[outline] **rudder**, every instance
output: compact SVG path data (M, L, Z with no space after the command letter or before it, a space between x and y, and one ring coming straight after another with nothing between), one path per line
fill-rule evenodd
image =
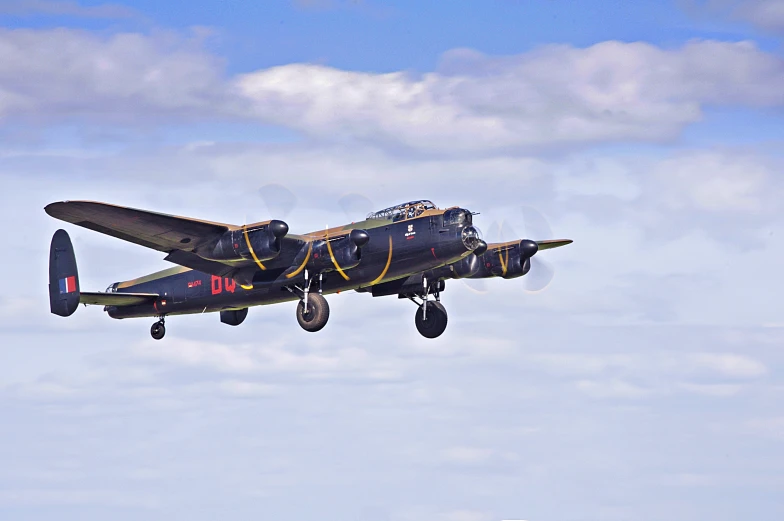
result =
M65 317L72 315L78 307L80 299L79 281L74 251L70 238L65 230L58 229L51 240L49 266L49 293L51 313Z

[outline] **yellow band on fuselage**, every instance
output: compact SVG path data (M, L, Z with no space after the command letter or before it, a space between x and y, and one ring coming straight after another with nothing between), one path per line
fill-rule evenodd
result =
M392 238L390 234L389 239L389 248L388 259L385 267L379 276L369 284L374 285L380 283L383 279L387 272L391 264L393 247L392 242Z

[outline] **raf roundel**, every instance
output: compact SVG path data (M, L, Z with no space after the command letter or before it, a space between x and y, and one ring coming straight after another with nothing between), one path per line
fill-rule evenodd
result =
M69 276L59 280L59 288L61 294L71 293L76 291L76 280L75 276Z

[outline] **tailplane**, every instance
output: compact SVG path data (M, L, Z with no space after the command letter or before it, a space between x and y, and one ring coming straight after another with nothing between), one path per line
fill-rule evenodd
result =
M80 292L78 272L73 247L69 236L65 230L56 230L51 242L49 265L49 287L50 309L53 314L66 317L72 315L78 307L80 300Z

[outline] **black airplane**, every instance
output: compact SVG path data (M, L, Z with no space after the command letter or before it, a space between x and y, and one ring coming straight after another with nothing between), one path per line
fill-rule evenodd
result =
M321 331L329 317L329 306L323 295L350 290L369 293L374 297L392 295L413 300L418 306L414 321L419 332L428 339L440 336L447 326L447 313L439 298L447 279L502 277L508 279L523 276L531 269L531 259L538 251L568 245L572 240L517 240L487 245L473 222L473 212L457 207L440 210L431 201L417 200L369 214L364 221L302 235L290 234L288 224L278 219L240 226L207 221L88 201L68 201L49 204L44 210L52 217L166 253L165 259L179 266L132 280L111 284L105 292L81 292L73 246L66 230L57 230L51 241L49 272L50 309L53 314L70 317L79 305L102 305L111 318L158 317L150 332L155 340L165 336L165 316L219 311L221 323L237 326L244 321L249 307L298 300L296 318L304 331Z

